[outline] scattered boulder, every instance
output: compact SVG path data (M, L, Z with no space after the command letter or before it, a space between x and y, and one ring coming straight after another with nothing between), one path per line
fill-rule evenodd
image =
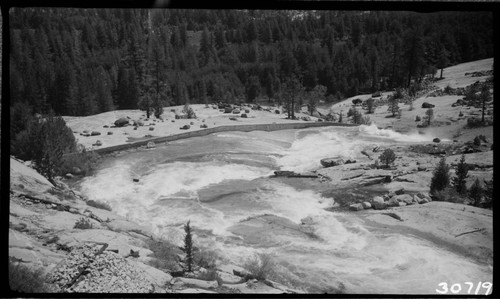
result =
M133 129L133 130L137 130L138 128L136 125Z
M250 109L245 109L245 113L248 113L246 114L250 113Z
M227 107L224 109L224 113L230 113L234 110L230 107Z
M73 166L71 173L75 175L79 175L83 173L83 172L80 168L75 166L74 168Z
M124 117L117 119L114 123L116 127L121 127L125 126L129 124L129 119L125 117Z
M431 202L432 200L430 196L427 192L420 192L416 194L417 196L418 197L425 200L425 202Z
M304 121L309 121L312 119L308 116L303 116L301 119Z
M405 193L404 188L400 188L402 189L399 189L395 191L394 192L395 195L400 195Z
M107 131L107 135L113 135L113 132L109 131L108 133Z
M429 108L433 108L436 106L427 102L423 102L425 103L422 103L422 108L428 109Z
M139 182L139 179L138 178L134 178L133 181L134 182Z
M184 125L183 127L179 127L181 128L179 129L186 130L190 129L190 125L186 125L188 124Z
M95 146L102 146L102 142L99 140L98 139L94 145Z
M398 202L403 202L408 205L414 204L413 203L413 197L411 195L407 194L400 194L402 195L397 195L392 198L391 197L391 201L393 199L397 201Z
M152 141L150 141L148 142L146 147L149 149L150 148L155 148L155 143Z
M352 204L349 206L349 210L355 211L359 211L364 209L362 204L360 203L355 203L357 204Z
M199 126L201 127L199 128L207 128L209 127L205 124L203 124Z
M190 122L190 125L194 125L194 122Z
M426 202L423 198L420 197L415 194L413 196L413 201L419 204L422 204Z
M368 209L372 208L371 204L368 202L362 202L362 205L364 209Z
M427 169L427 167L423 166L418 166L417 169L419 171L426 171Z
M154 127L150 127L149 130L149 131L153 131L154 129ZM137 128L137 127L136 126L136 128Z
M242 116L240 117L244 118L248 118L247 114L244 113L240 115Z
M349 159L345 161L344 164L352 164L356 163L356 160L352 159L354 160Z
M134 119L134 126L144 126L144 122L141 120L139 120L135 121Z
M373 202L372 205L373 209L376 210L383 210L387 208L387 204L384 202Z
M434 137L433 142L438 143L440 143L441 139L440 141L440 138L435 138Z
M238 120L234 117L230 117L229 119L235 121L236 121Z
M372 200L372 204L377 203L384 203L384 199L383 198L379 196L375 196Z
M399 202L398 205L400 207L406 206L408 204L405 202Z
M240 110L239 109L235 109L231 112L234 114L240 114Z
M73 174L69 173L65 174L65 177L68 179L72 179L74 177Z
M399 202L398 201L395 197L391 197L387 202L387 205L392 207L396 206L399 206Z
M275 114L280 114L281 113L280 110L275 110Z
M109 128L109 126L108 125L104 125L103 128Z
M344 160L343 159L325 158L323 160L322 158L320 162L323 167L328 168L326 167L331 167L340 165L344 164Z

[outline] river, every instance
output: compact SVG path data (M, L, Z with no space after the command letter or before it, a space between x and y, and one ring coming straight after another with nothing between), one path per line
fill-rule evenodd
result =
M189 219L195 230L195 244L215 251L228 262L241 265L256 253L265 253L272 256L281 281L299 289L310 292L334 292L339 290L348 293L434 294L440 282L486 281L491 278L491 269L420 238L371 230L354 213L326 211L334 205L334 198L323 197L317 190L297 188L292 180L268 178L275 170L312 171L321 167L320 158L337 156L356 159L365 144L430 141L430 137L416 134L404 135L388 130L380 130L373 126L356 127L330 127L268 132L226 132L176 141L148 150L144 149L106 158L93 176L85 178L80 184L81 192L90 199L104 201L110 204L115 212L151 229L157 234L180 245L184 235L183 226Z

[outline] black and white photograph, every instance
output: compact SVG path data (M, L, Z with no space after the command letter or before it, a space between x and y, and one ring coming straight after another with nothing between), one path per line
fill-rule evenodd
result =
M377 9L321 7L224 8L190 7L71 7L71 1L67 7L21 6L3 10L4 49L2 56L4 103L3 154L10 153L1 169L10 167L10 177L2 184L8 224L8 281L10 293L20 298L34 293L93 294L134 293L170 296L177 294L276 295L280 294L383 295L491 295L493 291L493 187L494 13L487 10L413 10Z

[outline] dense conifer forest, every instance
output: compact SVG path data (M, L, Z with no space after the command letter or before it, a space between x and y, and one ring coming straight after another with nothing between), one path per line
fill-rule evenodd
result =
M23 115L53 112L59 115L88 115L118 109L133 109L154 105L181 105L187 103L228 102L250 102L260 99L279 100L289 86L307 91L318 90L331 102L363 92L372 92L417 84L426 76L439 76L438 69L454 64L493 56L493 27L492 12L449 12L427 13L387 11L321 11L161 9L94 9L72 8L13 8L10 12L10 85L12 128L14 134L23 129Z

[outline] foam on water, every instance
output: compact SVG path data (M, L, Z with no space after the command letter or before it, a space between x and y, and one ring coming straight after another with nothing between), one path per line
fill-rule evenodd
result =
M317 129L312 130L316 134L310 134L298 139L292 143L291 147L280 153L284 156L278 159L277 164L284 170L288 170L298 172L303 172L315 170L321 167L320 159L332 157L350 158L355 157L359 153L359 148L364 142L351 136L351 129L332 127Z
M369 126L365 125L359 125L359 131L361 136L372 136L385 138L399 142L428 142L432 141L433 137L428 134L420 134L416 131L407 133L405 134L399 133L389 129L379 129L375 123L370 124Z

